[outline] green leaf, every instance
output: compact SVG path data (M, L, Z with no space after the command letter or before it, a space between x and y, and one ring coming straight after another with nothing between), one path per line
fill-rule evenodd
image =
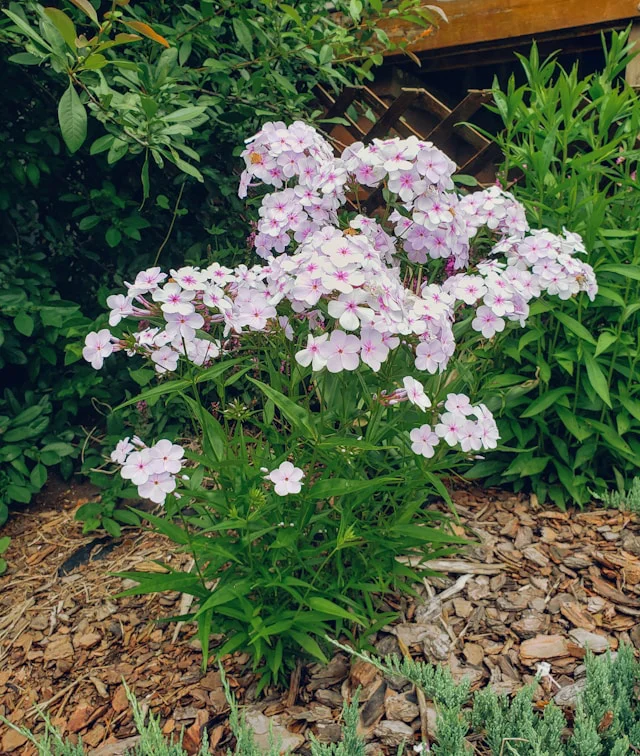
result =
M90 0L71 0L72 3L86 14L94 23L98 24L98 17L96 11L89 1Z
M77 34L74 24L70 17L61 10L51 7L44 8L44 12L58 30L66 43L71 50L75 51Z
M135 595L140 595L170 591L176 591L199 597L207 594L207 590L202 585L198 576L194 574L180 573L152 574L145 572L124 572L115 574L119 577L137 581L138 585L117 594L116 598Z
M530 457L526 455L519 455L511 464L504 473L505 476L508 475L518 474L521 478L538 475L542 473L546 467L551 457L547 456L543 457Z
M211 455L217 461L223 460L227 439L224 430L216 418L198 401L182 393L181 396L190 408L193 414L200 424L203 434L203 447L205 455Z
M12 54L8 59L9 61L20 65L39 65L43 58L27 52Z
M422 543L448 543L469 544L468 540L446 532L445 530L433 528L416 524L398 524L391 527L391 533L415 541Z
M286 14L293 19L296 24L300 27L302 27L303 23L299 13L294 7L288 4L281 3L279 7Z
M19 15L9 10L2 9L2 12L6 14L17 27L28 37L39 44L47 50L52 51L51 46Z
M588 427L567 408L557 404L554 409L567 429L578 441L583 442L592 435L593 431Z
M31 492L27 487L11 484L7 486L6 492L10 501L21 503L29 503L31 499Z
M619 400L622 405L635 419L640 420L640 401L633 399L627 395L619 395Z
M0 554L1 554L5 553L9 546L11 541L11 539L8 535L4 537L0 538Z
M253 56L253 44L251 31L245 22L237 17L232 20L233 28L237 39L242 46L243 46L250 56Z
M527 418L532 417L542 412L557 402L558 399L572 392L572 389L568 387L561 387L546 392L537 399L532 402L529 406L520 416L522 418Z
M351 613L342 607L330 600L319 596L308 598L307 604L314 610L332 617L344 619L350 622L355 622L361 625L366 624L356 615Z
M606 272L610 272L635 280L640 280L640 266L634 265L611 264L607 264L597 268L597 273Z
M17 331L26 337L30 337L33 332L35 323L33 317L25 312L21 312L14 318L13 323Z
M39 463L32 469L30 476L30 482L35 488L40 489L44 486L48 475L46 467L43 464Z
M196 106L191 106L178 109L162 117L162 120L170 122L180 122L192 120L201 115L206 111L206 107Z
M284 395L278 391L256 379L249 377L248 380L259 388L279 409L295 430L299 431L304 430L308 438L317 440L318 434L312 414L305 408Z
M87 113L71 81L69 86L60 100L58 108L58 117L63 139L69 150L73 154L81 147L85 140L87 132Z
M584 356L584 360L589 381L596 392L609 408L612 408L612 405L607 380L595 358L590 353L585 351Z
M599 356L600 354L604 352L612 345L616 342L618 338L616 334L609 331L604 331L599 335L596 347L595 353L595 357Z
M289 634L300 646L304 650L311 656L324 664L328 664L329 660L321 649L317 642L309 635L300 631L290 630Z
M120 242L122 238L121 232L116 228L112 226L106 231L105 235L105 239L109 247L113 248L117 247Z
M352 494L370 490L381 489L388 485L397 485L403 478L390 476L381 476L376 478L363 480L332 478L321 480L314 484L310 491L310 495L318 499L325 499L337 496Z
M221 606L249 593L251 590L252 584L249 579L244 579L215 589L202 604L195 615L195 619L198 619L202 614L211 609Z
M560 311L555 311L554 314L555 318L560 322L570 331L581 339L595 346L596 345L596 341L586 328L576 319Z
M74 447L70 444L63 442L53 442L44 446L42 449L43 452L53 452L61 457L68 456L74 453Z

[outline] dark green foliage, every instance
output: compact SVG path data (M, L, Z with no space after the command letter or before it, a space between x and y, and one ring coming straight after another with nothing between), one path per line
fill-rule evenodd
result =
M637 173L639 152L640 104L636 93L619 77L631 55L627 32L613 34L606 50L606 64L601 73L580 79L577 66L567 72L552 58L540 62L535 46L528 59L520 58L527 83L517 88L512 78L506 90L494 87L495 109L505 127L497 140L505 156L501 171L502 182L525 206L531 224L558 232L565 226L582 235L601 290L593 304L582 294L575 299L534 304L526 333L507 335L488 368L499 380L506 372L514 378L489 402L492 410L501 414L500 427L504 444L515 452L495 456L471 469L471 477L489 477L489 483L509 483L517 490L532 489L541 501L550 498L560 506L572 501L583 505L591 499L591 492L627 486L640 468L640 404L637 379L640 279L640 189Z
M150 371L111 367L97 373L81 360L82 343L86 332L107 326L103 303L112 290L160 257L168 269L173 261L196 264L212 257L223 263L245 256L251 216L237 199L236 156L245 137L266 120L321 117L312 89L319 83L334 89L369 76L391 43L375 23L383 11L380 0L337 2L344 24L326 11L324 0L308 0L290 5L269 0L180 3L151 0L113 5L107 2L63 3L48 9L34 2L6 2L0 15L0 57L4 74L0 131L0 371L19 404L27 391L31 402L44 402L49 409L46 433L61 441L82 444L85 471L101 466L101 439L108 443L121 419L111 422L103 439L105 418L127 389L130 395L150 380ZM8 505L25 503L37 486L14 480L17 475L30 477L33 458L0 460L0 522ZM147 437L180 430L184 414L147 407L128 413L122 438L145 428ZM102 512L95 503L81 514L89 528L114 521L112 502ZM423 27L436 22L432 13L410 0L402 11ZM30 436L31 447L45 444L42 437ZM20 485L21 493L6 494L7 485ZM19 409L0 409L0 414L19 415ZM11 480L5 485L5 463L9 463ZM61 472L68 475L72 467L66 463Z

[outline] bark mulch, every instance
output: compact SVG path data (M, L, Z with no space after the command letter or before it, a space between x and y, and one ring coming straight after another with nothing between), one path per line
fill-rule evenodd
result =
M54 490L39 504L13 516L3 532L11 536L7 572L0 580L0 713L19 724L41 729L37 706L72 738L81 736L89 752L104 756L122 753L135 742L135 730L122 681L126 681L143 705L159 715L168 738L185 730L185 748L195 753L206 726L213 754L224 754L233 741L227 726L228 709L215 663L204 673L193 627L156 623L155 619L179 614L187 609L185 598L177 594L114 599L124 582L109 573L134 569L158 570L155 559L183 568L189 564L188 555L171 556L171 545L160 535L129 529L120 540L83 535L73 516L76 509L96 493L89 487ZM625 642L640 650L640 518L613 510L563 512L538 506L536 500L500 492L465 489L453 493L460 519L457 532L477 540L455 559L442 560L431 565L447 577L431 577L420 587L421 601L398 600L399 620L372 638L379 653L409 653L415 658L446 664L457 678L469 677L474 688L489 684L509 695L533 679L540 661L551 664L551 675L542 679L536 697L571 708L584 681L585 648L600 654ZM236 654L223 660L230 682L261 742L267 742L270 724L286 746L308 755L311 731L322 741L338 739L341 702L361 686L361 725L371 754L395 754L401 740L416 743L421 735L433 735L435 708L402 680L384 680L372 666L337 653L327 668L314 663L296 668L289 691L272 691L255 701L255 682L245 655ZM0 753L31 755L34 749L13 731L0 726Z

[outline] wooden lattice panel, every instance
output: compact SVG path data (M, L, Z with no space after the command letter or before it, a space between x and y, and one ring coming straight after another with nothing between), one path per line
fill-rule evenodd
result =
M327 124L325 128L337 149L341 149L358 140L368 145L373 139L391 136L408 137L412 135L422 140L432 142L457 163L459 173L475 177L482 184L492 183L495 175L494 162L502 155L497 145L467 123L484 104L492 100L490 91L473 90L452 110L424 88L405 88L388 104L367 86L352 86L344 88L336 98L325 87L320 86L315 90L319 100L325 108L325 119L343 118L344 124ZM418 108L428 111L435 123L432 127L425 129L418 128L416 114ZM371 211L381 202L381 194L379 190L366 199L366 210ZM358 117L354 117L354 108Z

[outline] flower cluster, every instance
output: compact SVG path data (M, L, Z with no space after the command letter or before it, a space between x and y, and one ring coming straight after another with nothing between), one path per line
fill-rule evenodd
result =
M584 290L592 300L598 288L592 268L575 256L586 251L579 236L565 231L563 235L529 229L522 206L509 194L496 187L463 195L454 190L455 164L432 144L415 138L375 140L370 144L355 143L336 158L329 143L311 127L298 121L289 126L280 122L267 124L246 144L239 196L245 196L249 187L264 185L273 189L262 198L254 244L263 264L230 268L214 263L205 268L187 266L165 272L156 267L140 272L125 293L108 297L110 328L117 328L123 319L140 321L138 329L117 338L107 329L88 335L83 355L98 370L107 356L119 350L149 358L159 373L175 372L181 359L203 367L257 334L280 334L296 344L295 359L300 366L331 373L349 372L363 368L377 373L395 349L407 350L417 371L442 374L456 349L453 326L456 320L467 317L473 330L487 339L504 330L508 321L524 326L532 299L544 293L567 299ZM428 457L440 439L469 451L496 446L496 430L487 408L466 406L447 410L434 425L413 430L414 449ZM363 188L368 192L383 186L396 200L386 220L338 211ZM424 410L430 403L410 376L405 379L405 397Z
M158 504L163 504L167 496L176 490L176 478L183 466L184 448L166 439L158 441L155 445L148 447L137 437L120 440L111 455L111 460L120 465L120 471L121 477L137 486L140 497L148 499Z
M434 414L434 422L423 424L410 432L411 447L414 453L431 459L435 454L435 448L443 439L449 447L457 447L465 453L495 449L499 438L498 428L492 414L484 404L472 405L469 397L464 394L448 393L443 408L438 408L440 414ZM382 396L381 401L392 406L406 400L426 413L431 407L431 401L427 396L423 385L410 376L403 378L403 388Z

